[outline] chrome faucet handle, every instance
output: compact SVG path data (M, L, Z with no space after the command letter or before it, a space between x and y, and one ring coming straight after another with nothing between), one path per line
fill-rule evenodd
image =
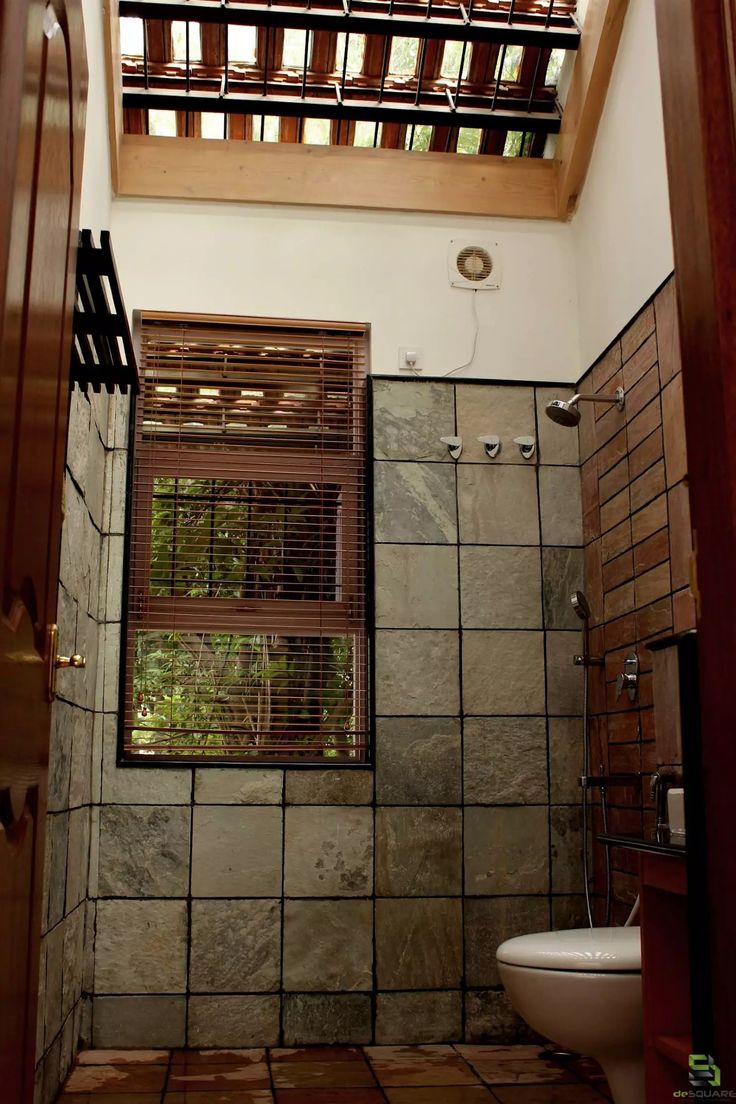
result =
M617 676L616 683L616 701L620 698L625 689L630 701L635 701L638 693L639 673L639 660L637 652L631 652L624 662L624 671Z

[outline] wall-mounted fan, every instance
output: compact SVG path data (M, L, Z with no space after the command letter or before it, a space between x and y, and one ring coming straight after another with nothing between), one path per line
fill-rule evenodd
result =
M466 241L454 239L449 242L448 261L448 272L450 284L454 287L476 290L497 289L501 286L500 248L497 242L483 243L477 240Z

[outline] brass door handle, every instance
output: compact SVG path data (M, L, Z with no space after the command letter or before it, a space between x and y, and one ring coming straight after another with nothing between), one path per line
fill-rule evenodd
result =
M75 653L70 656L63 656L57 653L56 649L58 645L58 627L55 623L47 627L47 684L48 700L53 701L55 697L56 677L56 670L66 668L86 668L86 657Z
M57 655L55 659L54 665L56 669L67 668L84 668L86 665L86 658L78 654L74 654L68 657Z

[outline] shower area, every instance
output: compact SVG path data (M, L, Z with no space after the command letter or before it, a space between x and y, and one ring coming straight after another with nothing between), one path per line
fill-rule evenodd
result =
M688 596L679 518L686 491L676 429L661 428L664 407L677 427L678 374L667 372L671 282L589 374L580 390L613 400L592 404L563 386L373 376L369 382L374 682L371 762L354 767L117 765L117 660L120 635L127 437L125 403L116 403L109 419L91 407L101 445L90 461L75 447L91 405L75 396L68 464L67 522L62 546L61 634L69 653L91 651L91 635L101 632L104 646L82 681L65 680L56 706L49 818L50 872L44 924L39 1064L51 1087L67 1072L75 1036L92 1048L178 1048L527 1042L532 1037L501 986L495 949L507 939L523 934L627 922L639 883L620 855L593 841L605 826L622 831L653 818L639 779L672 761L654 744L651 674L643 641L672 627L687 628ZM637 701L630 701L625 659L634 650L641 656ZM625 409L618 409L617 388L626 382Z

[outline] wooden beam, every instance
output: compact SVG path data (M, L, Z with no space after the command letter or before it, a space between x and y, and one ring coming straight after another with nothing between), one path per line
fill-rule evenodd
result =
M556 166L551 160L416 153L399 150L261 143L217 142L193 138L159 138L142 135L124 135L121 141L118 194L124 196L379 209L509 217L556 218Z
M120 149L123 132L123 114L121 68L119 7L118 0L103 0L103 19L105 43L108 122L110 142L110 158L111 180L113 192L117 192L118 188Z
M569 89L564 107L562 124L557 143L556 159L559 165L557 214L560 219L569 218L573 212L584 183L590 161L628 6L628 0L589 0L579 49L576 56Z

